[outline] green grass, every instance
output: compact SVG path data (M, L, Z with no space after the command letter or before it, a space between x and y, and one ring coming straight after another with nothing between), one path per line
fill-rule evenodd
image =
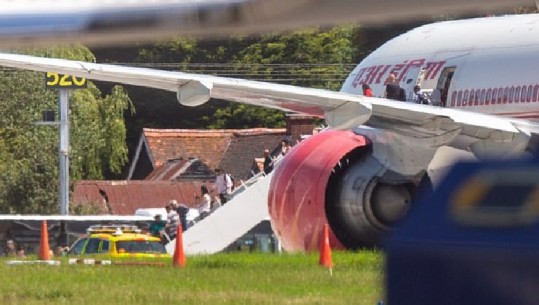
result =
M377 252L364 251L360 252L339 252L333 251L334 268L332 276L327 269L318 265L318 254L284 254L238 253L207 256L188 257L186 268L173 268L170 260L166 261L166 267L146 266L100 266L68 265L67 260L62 258L61 266L29 265L7 265L5 259L0 260L0 304L116 304L120 305L147 304L338 304L376 304L382 293L382 255Z

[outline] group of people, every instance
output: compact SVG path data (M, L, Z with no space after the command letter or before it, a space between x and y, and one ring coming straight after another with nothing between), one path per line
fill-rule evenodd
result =
M176 236L177 229L180 224L183 230L187 230L187 222L186 217L188 209L185 205L181 205L175 200L171 200L165 207L167 220L162 219L161 214L156 214L153 221L149 225L148 231L152 236L159 237L165 244Z
M276 158L272 157L271 153L270 153L269 149L265 149L264 151L264 155L263 170L266 175L273 171ZM292 147L287 139L283 139L281 142L281 149L280 156L284 156L288 154Z
M398 82L394 73L390 73L386 81L385 89L383 97L389 99L403 101L407 101L406 92L404 88L401 88ZM420 104L432 104L429 98L426 94L422 92L419 85L415 85L413 89L414 93L413 98L413 102ZM363 95L369 97L374 97L372 90L369 85L363 83L362 87Z
M206 185L200 186L200 194L194 194L197 209L199 214L198 219L202 219L208 216L211 212L224 204L229 200L233 190L234 183L232 177L218 167L215 171L216 177L212 192L215 191L216 195L212 197L210 191ZM167 218L165 221L160 214L155 215L148 229L149 233L153 236L159 237L165 243L175 238L178 226L181 225L183 231L188 230L188 221L187 216L190 209L187 205L178 203L177 200L171 200L165 207Z
M14 240L10 239L8 241L7 239L4 249L4 256L14 258L14 257L21 258L26 258L26 254L27 254L24 247L20 244L17 246ZM69 247L59 245L55 247L54 251L50 250L50 253L51 257L56 256L66 256L69 249Z
M224 171L220 168L215 168L216 179L211 192L206 185L202 185L200 189L200 194L194 194L200 219L207 217L212 211L227 203L230 199L234 189L234 182L232 176ZM165 207L168 219L164 220L160 214L155 215L154 220L150 225L148 230L151 235L159 237L165 242L174 238L176 234L178 225L182 226L183 231L187 230L188 226L187 219L187 215L190 208L183 204L178 204L177 200L171 200ZM264 173L268 174L273 170L275 160L268 149L264 149ZM287 139L283 139L281 143L281 150L280 155L283 156L287 155L291 149L290 143ZM212 191L216 194L212 197L211 195Z
M17 247L14 241L10 239L6 241L6 243L4 251L4 256L11 257L18 257L22 258L26 257L26 254L24 248L20 245Z

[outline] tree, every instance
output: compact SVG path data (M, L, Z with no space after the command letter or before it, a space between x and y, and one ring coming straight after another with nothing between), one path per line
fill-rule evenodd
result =
M333 90L339 89L342 81L349 72L349 66L344 64L350 63L355 53L352 38L354 34L355 28L351 26L343 26L325 30L314 29L282 35L268 35L261 37L260 41L250 45L237 54L233 61L238 69L249 64L251 77L300 86L321 88ZM209 127L214 128L277 127L284 127L284 113L277 110L235 103L228 103L216 110L213 116L206 117Z
M2 82L0 86L0 101L3 106L0 110L0 213L58 213L58 129L52 126L35 125L41 118L41 112L46 109L58 109L57 94L56 90L44 89L44 73L5 69L0 71ZM105 173L118 173L127 161L127 150L125 142L126 131L123 117L131 102L122 87L115 87L110 95L102 97L100 91L90 82L88 88L72 91L70 99L70 173L71 181L82 179L102 179ZM56 48L45 50L24 50L24 53L32 53L37 55L89 61L96 60L87 48L80 46L69 48Z
M312 29L280 35L270 35L247 37L235 37L221 41L198 41L191 39L181 38L154 46L141 48L137 62L152 68L179 70L194 73L212 74L220 76L271 81L302 86L323 88L337 90L354 65L350 65L356 52L352 39L357 31L355 27L345 26L328 29ZM213 100L202 106L192 108L178 105L173 94L152 89L128 87L140 115L135 118L136 122L132 126L137 128L132 137L137 138L142 127L173 128L236 128L259 127L284 127L284 113L275 110L223 101Z

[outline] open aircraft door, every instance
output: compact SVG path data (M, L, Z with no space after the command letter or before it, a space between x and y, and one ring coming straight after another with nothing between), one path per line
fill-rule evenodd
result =
M438 80L436 88L433 91L432 97L433 105L439 106L446 107L447 103L449 89L457 66L448 66L443 69Z
M450 92L455 92L455 86L458 86L458 79L454 77L454 76L462 71L472 51L459 51L457 52L443 52L439 53L432 59L427 64L422 72L418 81L423 91L429 93L433 105L445 107L449 104L451 99Z
M419 81L424 70L422 66L417 65L419 66L413 66L409 67L409 68L405 75L400 81L400 87L404 89L406 93L406 100L408 101L412 101L413 99L414 92L413 91L413 87L418 84Z

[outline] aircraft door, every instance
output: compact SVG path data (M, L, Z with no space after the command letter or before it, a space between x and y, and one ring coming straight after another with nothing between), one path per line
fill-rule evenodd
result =
M408 101L412 101L413 99L413 87L419 83L420 79L420 75L422 71L423 71L421 66L413 66L408 69L408 70L405 76L401 79L400 83L400 87L404 89L406 92L406 100Z
M449 67L445 67L442 71L438 80L437 85L432 94L431 99L434 105L446 107L447 103L449 89L457 66L451 66Z

